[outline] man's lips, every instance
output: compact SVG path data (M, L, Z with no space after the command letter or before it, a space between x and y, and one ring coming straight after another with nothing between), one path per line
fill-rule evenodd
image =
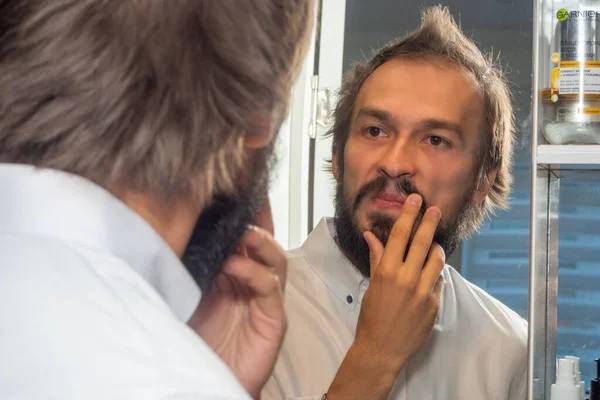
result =
M403 205L406 197L405 196L393 193L380 192L372 198L374 202L377 206L384 208L401 208Z

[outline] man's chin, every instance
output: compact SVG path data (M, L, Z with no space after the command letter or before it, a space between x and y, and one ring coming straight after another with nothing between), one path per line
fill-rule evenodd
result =
M384 246L386 245L393 226L397 218L389 215L388 213L382 212L374 212L367 215L367 223L363 226L367 229L363 229L363 232L367 230L372 232L379 240Z

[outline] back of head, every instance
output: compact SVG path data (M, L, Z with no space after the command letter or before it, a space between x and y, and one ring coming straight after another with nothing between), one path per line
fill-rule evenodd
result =
M192 195L200 201L208 200L213 193L230 191L241 162L243 136L256 134L266 128L276 129L273 123L284 112L296 65L308 32L311 2L303 0L214 1L210 0L0 0L0 162L31 164L77 174L108 188L115 186L161 199Z

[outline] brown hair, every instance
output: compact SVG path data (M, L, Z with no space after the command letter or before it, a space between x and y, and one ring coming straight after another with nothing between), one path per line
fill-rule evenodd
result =
M2 0L0 4L0 161L26 164L62 170L83 176L105 187L114 185L162 199L183 195L199 196L205 200L217 191L230 191L233 185L232 177L241 166L241 145L243 136L260 133L285 111L296 67L303 53L311 25L312 1L292 0L215 1L211 0Z
M490 55L483 55L473 41L466 37L454 20L446 7L436 6L427 9L423 12L421 25L418 29L399 40L391 42L378 51L369 61L355 65L344 78L335 112L335 122L328 134L333 136L332 153L337 155L339 173L343 173L343 153L350 132L354 103L363 84L376 69L389 60L401 58L419 58L441 60L460 68L473 78L483 94L484 104L483 138L477 159L479 164L477 187L481 185L490 185L490 190L481 207L475 207L465 228L465 237L477 230L484 218L498 208L508 209L508 198L512 184L512 160L514 136L513 129L513 115L510 92L502 70ZM497 174L494 182L488 182L488 173L497 168Z

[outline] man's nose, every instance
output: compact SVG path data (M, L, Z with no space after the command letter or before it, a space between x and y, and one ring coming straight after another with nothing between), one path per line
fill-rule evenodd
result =
M398 139L389 144L383 153L379 161L378 171L391 179L404 178L410 178L415 175L416 171L417 146L412 144L410 140Z

